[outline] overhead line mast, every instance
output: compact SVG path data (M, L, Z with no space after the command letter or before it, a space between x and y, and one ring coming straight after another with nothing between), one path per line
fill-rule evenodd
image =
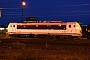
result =
M24 10L24 6L27 4L23 1L25 0L22 0L22 13L21 18L21 22L23 22Z

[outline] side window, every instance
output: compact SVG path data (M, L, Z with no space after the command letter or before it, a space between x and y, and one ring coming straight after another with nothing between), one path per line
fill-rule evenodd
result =
M15 25L12 26L15 27Z
M69 28L71 28L71 25L69 25Z
M75 26L76 25L72 26L75 27Z
M9 26L12 27L12 25Z

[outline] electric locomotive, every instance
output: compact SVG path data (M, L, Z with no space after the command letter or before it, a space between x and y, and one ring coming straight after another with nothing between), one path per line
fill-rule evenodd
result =
M79 23L77 22L60 22L58 21L59 22L48 21L38 22L40 21L36 22L32 22L34 23L30 22L16 23L9 23L8 28L8 32L6 33L10 36L19 37L34 37L38 36L36 37L42 36L46 37L47 36L53 37L64 38L70 38L75 37L80 38L82 35L82 29Z

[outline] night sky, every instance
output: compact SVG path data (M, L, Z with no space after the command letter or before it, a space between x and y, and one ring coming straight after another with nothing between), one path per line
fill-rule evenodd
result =
M79 22L83 24L89 24L90 22L90 0L25 0L26 4L26 6L24 6L24 17L23 22L26 18L27 17L33 16L38 17L39 20L61 20L66 22L69 21L75 21ZM0 8L3 8L2 13L2 17L0 19L0 24L7 25L8 25L9 22L19 22L23 21L21 19L22 8L21 10L22 6L21 8L21 0L0 0Z

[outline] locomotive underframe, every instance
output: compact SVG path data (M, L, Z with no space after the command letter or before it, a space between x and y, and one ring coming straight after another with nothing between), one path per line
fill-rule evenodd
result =
M9 37L10 36L21 38L52 38L65 39L78 38L82 37L81 36L80 34L76 33L64 33L54 34L56 33L51 34L49 33L45 34L41 33L43 34L37 33L38 34L34 33L17 33L13 32L15 33L9 33Z

